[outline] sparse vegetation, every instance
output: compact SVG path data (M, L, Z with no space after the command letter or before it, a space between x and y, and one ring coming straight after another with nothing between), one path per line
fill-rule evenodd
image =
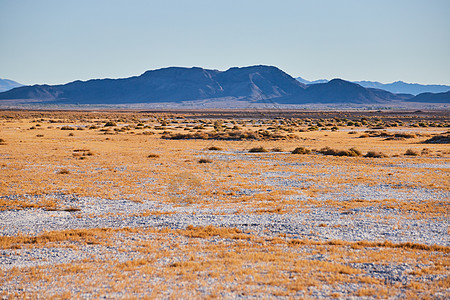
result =
M84 297L163 298L179 297L190 298L263 298L354 297L359 295L386 298L429 298L446 293L448 266L444 263L450 251L444 241L449 231L441 225L448 215L448 202L441 196L448 193L448 178L445 174L450 152L446 144L432 143L420 144L425 138L440 136L449 122L445 112L426 118L392 112L316 112L295 110L287 112L210 111L204 112L157 112L3 111L0 115L1 150L0 157L0 210L5 215L0 231L0 248L5 268L0 270L4 291L0 293L3 298L80 298ZM254 147L273 152L284 150L303 155L268 154L250 155L243 153ZM65 228L61 221L93 228L45 232L54 227ZM76 137L70 139L60 126L76 128ZM343 159L335 156L360 156L362 151L368 159ZM412 159L403 155L408 148L419 154ZM388 128L372 135L372 127ZM389 233L389 241L378 240L385 233ZM410 136L396 136L392 128ZM402 278L403 282L390 282L390 278ZM112 121L119 126L104 126ZM415 127L414 133L408 133L409 127ZM334 218L324 218L331 211ZM41 132L46 138L35 138Z
M321 153L325 155L340 156L348 156L352 157L361 156L362 154L360 151L354 148L351 148L347 150L338 150L328 147L326 147L319 150L319 153Z
M375 158L383 158L388 156L382 152L378 151L368 151L364 156L364 157Z
M106 122L104 126L107 127L113 127L118 125L114 122L110 121L109 121L107 122Z
M254 153L259 153L268 152L268 150L261 146L257 147L254 147L248 150L250 151L247 152Z
M419 152L416 151L412 149L407 149L405 153L405 155L410 156L419 156Z
M308 154L312 151L304 147L298 147L296 148L292 151L292 154Z
M223 149L221 148L216 146L212 146L208 148L208 150L215 151L220 151Z
M212 163L212 160L211 159L203 158L198 161L200 163Z
M450 133L445 133L447 134L438 135L434 136L431 138L424 141L423 143L430 144L450 144Z

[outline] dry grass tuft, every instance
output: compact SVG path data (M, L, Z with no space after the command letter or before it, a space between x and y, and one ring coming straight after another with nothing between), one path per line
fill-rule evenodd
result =
M208 238L218 236L222 238L233 239L248 239L251 237L245 234L240 230L236 228L216 227L211 225L207 226L201 226L195 227L190 225L184 230L180 230L179 232L189 237L200 238Z
M215 151L220 151L223 149L221 148L216 146L212 146L208 148L208 150Z
M292 151L292 154L308 154L312 151L304 147L298 147L296 148Z
M411 156L418 156L420 155L419 152L416 151L412 149L408 149L405 153L404 155Z
M321 149L317 152L324 154L324 155L341 156L347 156L354 157L361 156L362 154L360 151L354 148L351 148L347 150L338 150L328 147L326 147Z
M212 163L213 161L211 159L203 158L199 160L198 163L203 163L201 164L206 163Z
M376 151L368 151L364 156L364 157L373 158L381 158L388 157L387 155L382 152Z
M58 174L64 174L62 175L66 174L70 174L70 171L66 169L60 169L62 170L58 170L57 173Z
M256 147L249 149L249 151L247 152L254 153L259 153L268 152L268 150L261 146L260 147Z
M423 143L430 144L450 144L450 133L445 133L447 134L438 135L424 141Z

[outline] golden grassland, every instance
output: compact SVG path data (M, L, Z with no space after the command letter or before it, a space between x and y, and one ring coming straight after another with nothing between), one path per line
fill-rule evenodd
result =
M423 143L434 136L448 136L449 119L443 115L414 117L413 113L404 115L350 114L346 118L320 112L306 117L268 117L263 114L257 118L243 114L236 118L224 117L221 113L118 112L70 112L0 111L0 211L29 210L66 211L78 218L103 218L102 214L87 216L74 205L66 206L57 195L73 195L144 203L148 201L180 207L215 208L214 214L286 214L316 207L333 208L345 213L360 208L396 209L399 218L448 220L449 199L436 198L428 199L361 199L347 187L356 185L377 186L382 184L400 191L408 189L428 189L445 194L450 192L448 164L450 157L450 144ZM153 228L98 228L43 232L37 235L0 236L0 248L19 256L23 249L64 247L82 253L89 253L90 247L97 247L104 253L65 264L48 264L0 269L0 285L11 287L3 292L3 297L37 298L45 294L59 298L79 297L83 295L121 297L223 298L227 295L285 297L344 297L351 296L379 298L396 297L423 298L439 296L449 297L449 246L377 241L323 241L286 235L270 237L229 227L189 226L185 229ZM358 268L356 264L372 263L387 265L394 263L410 263L409 273L414 279L407 282L387 282ZM163 210L146 210L133 213L135 217L172 216L176 212ZM353 148L362 154L355 156L323 155L326 146L338 153ZM282 180L301 181L300 185L283 186L271 183L271 176L281 176ZM291 154L298 147L304 147L309 153ZM381 153L380 158L364 157L368 152ZM329 195L334 193L348 196L346 201ZM299 200L295 195L306 195L309 201ZM249 153L250 149L259 147L261 151Z
M3 283L12 282L15 287L39 286L39 292L21 293L26 297L36 298L43 291L56 290L57 297L68 298L76 295L77 287L83 287L83 292L90 293L95 297L107 294L159 296L178 296L184 295L217 298L224 292L245 296L271 295L276 296L311 296L315 289L339 290L327 296L338 297L347 295L346 285L357 284L359 289L350 291L352 295L381 297L398 296L400 288L407 288L406 297L426 297L448 288L448 277L431 282L424 281L424 275L441 274L448 272L450 265L448 258L450 247L437 247L407 243L403 244L335 241L325 242L292 239L283 236L265 239L248 232L244 233L235 228L199 227L190 226L184 230L159 229L98 229L49 232L36 237L26 237L2 238L2 248L12 248L16 245L28 247L66 247L73 246L77 249L104 246L102 255L92 256L73 263L9 269L0 273ZM368 276L361 270L351 265L372 262L388 265L392 263L413 263L417 266L407 272L416 278L405 285L398 282L387 282L375 277ZM116 251L134 253L128 259L120 261L109 259ZM316 255L324 255L328 258L322 261L312 260ZM146 238L132 238L138 236Z

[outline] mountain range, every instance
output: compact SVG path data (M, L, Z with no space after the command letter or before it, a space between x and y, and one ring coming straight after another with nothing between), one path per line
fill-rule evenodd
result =
M239 100L260 103L269 102L283 104L329 103L346 103L365 104L388 103L395 101L431 102L446 103L450 102L447 94L414 95L408 94L397 94L381 89L364 87L358 84L340 79L334 79L328 82L307 85L302 83L276 67L259 65L239 68L235 67L224 71L212 70L195 67L191 68L172 67L148 71L139 76L119 79L96 79L85 81L76 81L61 85L39 85L18 87L0 94L0 103L4 100L26 101L31 100L38 103L51 104L123 104L177 102L203 100Z
M392 83L384 84L379 82L373 81L352 81L352 82L360 85L367 88L371 88L382 89L388 91L392 93L399 93L417 95L423 93L444 93L450 91L450 86L446 85L426 85L414 83L408 83L401 81L397 81ZM301 77L295 78L300 82L307 85L321 83L326 83L330 81L326 79L322 79L311 81L306 80Z
M0 92L2 92L10 90L17 87L23 86L23 85L19 83L12 80L6 79L1 79L0 77Z

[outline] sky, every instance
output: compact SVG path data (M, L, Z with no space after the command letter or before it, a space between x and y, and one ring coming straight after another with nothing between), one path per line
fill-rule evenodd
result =
M285 0L146 0L74 0L0 0L0 78L15 80L23 84L61 84L76 80L86 80L96 78L121 78L139 75L148 70L172 66L189 67L196 66L211 69L225 70L231 67L263 64L276 66L294 77L300 76L308 80L340 78L348 80L368 80L386 83L400 80L413 83L434 84L450 84L450 0L323 0L319 1Z

